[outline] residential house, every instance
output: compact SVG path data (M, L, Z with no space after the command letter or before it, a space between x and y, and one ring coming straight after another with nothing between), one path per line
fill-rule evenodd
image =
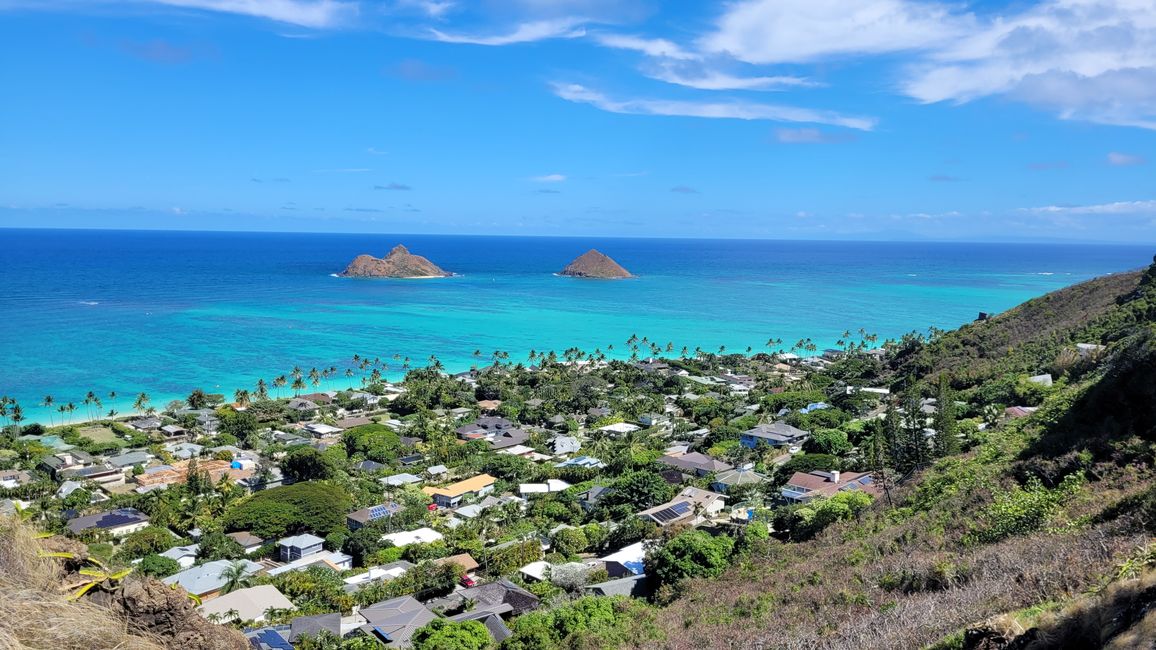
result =
M471 574L479 568L478 562L468 553L463 553L435 560L433 561L438 564L454 564L461 568L463 574Z
M561 492L570 488L571 484L559 479L548 479L543 483L524 483L519 485L519 493L523 495L532 494L541 494Z
M388 466L379 462L371 460L364 460L355 464L356 469L363 472L373 472L382 471L388 469Z
M484 438L490 445L492 450L501 450L524 444L529 438L530 434L522 429L514 428L507 428L492 433Z
M335 612L294 618L290 623L290 632L287 640L291 643L303 642L307 637L316 638L326 633L336 638L342 638L342 627L341 614Z
M414 633L438 617L412 596L403 596L374 604L359 610L355 616L366 623L359 628L367 635L372 637L392 648L412 648L411 639Z
M316 566L330 569L339 573L352 568L352 557L340 551L327 551L323 549L293 560L283 565L272 568L266 571L271 577L292 571L303 571Z
M257 551L264 545L265 541L261 538L247 531L228 533L226 536L231 538L239 544L246 554L251 554Z
M734 468L718 473L710 487L717 492L726 493L733 487L745 485L755 485L760 484L766 481L767 477L754 471L752 466L748 465L740 468Z
M404 560L400 560L383 565L368 568L366 571L343 579L345 585L344 590L348 593L353 593L370 584L392 580L402 576L416 565Z
M304 425L303 429L315 438L320 438L338 435L343 431L340 428L322 423L309 423Z
M595 486L578 496L578 501L582 508L588 512L593 510L603 498L611 492L612 488L601 486Z
M78 449L72 449L43 457L38 466L51 475L53 479L60 480L62 471L80 469L94 465L92 456Z
M383 484L392 487L400 487L413 484L421 483L424 480L420 477L409 473L400 473L380 479Z
M105 462L110 465L127 472L137 465L145 466L154 458L152 454L146 450L130 450L118 455L107 458Z
M392 517L397 513L403 509L402 505L396 502L389 502L361 509L348 514L347 517L347 526L352 530L356 530L368 526L371 522Z
M189 442L177 442L164 445L164 449L175 458L186 460L200 456L204 450L204 446Z
M139 431L146 432L154 431L162 427L162 422L160 418L155 416L146 416L130 420L127 425Z
M179 546L173 547L161 553L160 556L176 561L182 569L188 569L196 563L199 544L193 544L191 545Z
M660 464L677 469L685 473L700 477L712 473L716 473L731 470L733 466L708 455L696 452L677 454L670 454L659 457L656 461Z
M433 611L452 611L464 609L468 603L472 603L471 612L478 613L486 612L507 618L521 615L538 607L539 603L538 597L508 580L503 578L492 582L456 591L445 597L431 601L426 605Z
M870 473L841 472L837 471L814 471L809 473L795 472L781 490L782 498L792 502L806 502L819 497L831 497L841 490L861 490L873 495L879 495L879 490Z
M87 532L104 532L116 537L122 537L147 527L149 523L149 517L144 513L134 508L122 508L114 510L75 518L68 521L67 526L68 531L75 535Z
M444 508L451 508L457 506L465 497L478 497L483 496L493 490L494 484L496 479L488 474L483 474L443 487L423 487L422 491L433 498L435 504Z
M301 534L283 538L278 541L278 550L280 561L285 562L292 562L320 552L323 550L324 539L311 534Z
M189 593L205 601L218 596L228 581L226 577L228 571L233 564L231 560L217 560L194 566L161 580L167 585L179 585ZM262 565L246 560L238 560L243 568L243 573L246 577L257 574L263 569Z
M606 466L604 462L596 458L585 455L581 455L555 464L554 466L558 468L575 467L583 467L597 469L602 468Z
M0 470L0 488L11 489L31 483L35 480L29 472L22 470L14 470Z
M610 578L618 578L643 574L646 549L643 542L638 542L596 560L588 562L592 565L600 565L605 568Z
M173 442L183 440L188 436L188 431L184 428L175 424L169 424L161 427L157 430L157 434L163 442Z
M394 533L383 535L381 539L384 542L390 542L396 547L403 547L417 543L431 543L442 540L445 537L440 533L428 527L424 527L413 530Z
M586 594L596 596L625 596L635 598L648 598L653 592L653 586L644 573L643 574L631 575L585 586L583 590Z
M67 470L60 472L60 479L96 483L103 487L121 486L125 484L125 473L120 469L103 464L99 464L81 468Z
M622 422L610 424L597 429L610 435L617 436L624 435L638 431L641 427L633 424Z
M779 421L769 424L761 424L740 434L740 444L745 447L754 449L761 443L767 444L773 447L780 447L801 444L810 434L809 432L789 425L784 422Z
M548 444L555 455L566 455L578 452L581 447L581 443L577 438L567 435L558 435L551 439Z
M297 607L273 585L261 585L240 589L214 598L199 607L198 611L207 618L224 623L234 621L247 621L264 622L268 610L293 610Z
M696 525L709 518L716 516L725 506L725 495L693 487L686 487L668 502L642 511L638 516L664 527L679 523L688 523Z
M287 403L287 408L300 417L306 417L317 412L319 408L318 404L306 399L294 398Z

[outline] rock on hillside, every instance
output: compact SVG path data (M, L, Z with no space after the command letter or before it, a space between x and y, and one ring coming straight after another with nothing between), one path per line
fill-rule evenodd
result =
M574 260L561 271L560 275L574 277L609 279L633 277L631 273L609 257L594 248Z
M442 269L425 258L410 253L404 245L397 245L383 258L376 258L367 254L357 256L347 267L341 275L345 277L386 278L417 278L448 277L454 275Z

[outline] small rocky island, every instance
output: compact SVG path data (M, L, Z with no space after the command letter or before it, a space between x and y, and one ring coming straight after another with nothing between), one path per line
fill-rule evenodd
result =
M340 275L344 277L373 278L397 278L402 279L448 277L453 275L434 264L424 257L411 254L404 245L397 245L383 258L376 258L367 254L357 256Z
M612 259L594 248L574 260L559 273L563 276L604 279L613 279L630 278L634 276Z

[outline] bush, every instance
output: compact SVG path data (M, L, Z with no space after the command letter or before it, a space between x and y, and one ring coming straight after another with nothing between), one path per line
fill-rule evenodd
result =
M453 622L442 618L438 618L421 628L415 631L412 637L412 649L417 650L481 650L489 646L491 638L486 628L482 623L472 620Z
M352 502L348 494L338 486L319 482L305 482L261 491L241 502L225 515L224 524L227 530L233 531L248 530L263 538L276 538L287 534L310 530L323 537L344 526L346 513L352 508Z
M134 572L149 576L160 578L168 577L181 571L181 566L177 561L157 554L151 554L144 557L136 567Z
M727 536L713 537L705 532L697 530L691 530L678 535L660 547L647 554L645 562L647 575L657 580L660 585L675 586L684 579L698 577L714 577L719 575L727 568L730 555L734 547L734 540Z
M1067 475L1056 489L1047 489L1037 477L1030 478L1026 485L998 494L995 501L981 514L979 527L965 538L966 543L993 543L1014 535L1030 533L1040 529L1057 511L1064 500L1076 493L1087 480L1081 471Z
M169 549L175 545L178 540L165 528L157 526L148 526L125 537L118 550L118 554L123 558L130 560L140 558Z

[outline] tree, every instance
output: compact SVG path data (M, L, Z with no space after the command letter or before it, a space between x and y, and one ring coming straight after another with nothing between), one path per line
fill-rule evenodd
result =
M213 531L204 534L199 543L197 556L199 560L212 561L225 559L232 560L245 557L244 548L234 539L219 531Z
M414 650L482 650L490 646L491 638L485 626L480 622L472 620L457 622L450 621L442 618L438 618L414 632L411 643Z
M345 538L341 549L353 558L354 566L366 566L366 558L372 555L383 548L383 544L381 540L382 532L371 526L358 529Z
M203 409L207 407L209 403L208 395L202 389L198 388L192 391L186 399L186 402L191 409Z
M248 575L247 563L243 560L234 560L220 572L220 577L224 582L220 590L221 594L227 594L232 592L247 585L249 574Z
M659 475L651 471L641 470L627 473L615 480L611 486L611 491L602 500L607 506L624 505L628 506L634 511L642 510L667 501L673 496L674 488Z
M659 581L661 585L675 586L684 579L698 577L714 577L719 575L727 568L729 558L734 546L734 540L726 536L713 537L704 531L691 530L680 534L665 544L647 554L645 562L646 573Z
M956 413L955 397L946 374L940 375L936 399L936 411L933 421L933 428L936 432L935 443L935 454L939 457L957 454L960 450L959 430Z
M345 515L354 505L347 491L337 485L315 482L302 482L291 485L278 487L258 492L237 504L225 514L223 523L226 530L237 531L246 530L266 539L280 537L286 534L311 530L322 536L327 536L332 531L345 525Z
M564 528L556 533L553 538L553 550L569 558L587 550L589 543L586 534L582 528Z
M150 402L150 398L147 393L141 392L136 398L133 405L134 410L142 414L146 411L148 403Z
M125 537L120 546L118 553L123 557L130 560L140 558L169 549L178 541L168 529L162 527L150 525Z
M181 571L181 565L175 560L155 554L146 555L136 567L136 572L148 576L159 578L167 577L175 574Z
M281 463L281 468L285 475L298 482L329 479L335 477L339 470L329 456L311 447L299 447L291 451Z
M852 445L845 431L837 429L819 429L804 443L804 450L811 453L829 454L836 456L843 456L851 451Z

